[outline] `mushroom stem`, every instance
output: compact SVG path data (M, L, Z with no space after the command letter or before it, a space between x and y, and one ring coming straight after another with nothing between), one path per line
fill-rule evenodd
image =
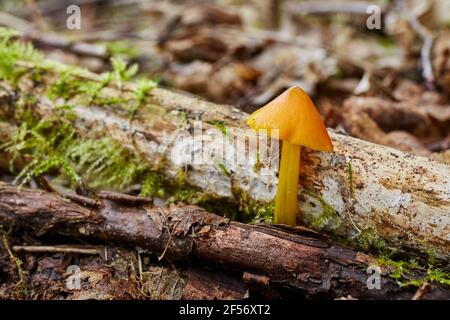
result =
M283 141L278 185L275 203L274 223L279 224L285 224L293 226L296 226L297 208L297 197L298 191L299 171L301 146L299 145L292 144L286 141Z

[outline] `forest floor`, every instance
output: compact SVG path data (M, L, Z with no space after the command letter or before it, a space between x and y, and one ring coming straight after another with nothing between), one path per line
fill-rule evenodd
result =
M72 1L45 0L41 1L26 1L26 6L17 5L21 1L3 1L0 5L0 26L16 29L49 59L86 68L95 74L118 69L112 61L124 61L128 66L135 64L140 68L130 71L130 76L145 77L157 82L158 86L200 97L218 104L230 104L249 114L264 105L292 85L300 86L313 98L326 126L350 136L438 161L450 165L450 1L373 1L375 15L367 14L367 3L359 1L207 1L80 1L82 29L67 29L67 8ZM159 259L151 252L140 247L63 237L39 236L35 234L16 234L0 224L0 299L169 299L246 298L254 294L261 296L261 291L248 289L248 282L242 282L242 274L234 270L217 270L215 266ZM0 160L0 181L11 183L17 174L4 168ZM422 298L424 287L423 282L408 288L410 295ZM443 286L449 286L447 261L440 265ZM42 188L42 181L31 179L24 185L29 188ZM402 268L415 268L414 261L395 265L393 273ZM266 291L264 297L277 298L291 294L285 292L274 294ZM214 290L202 288L201 282L212 281ZM77 279L81 279L82 290L74 290ZM130 193L136 186L118 191ZM296 297L304 299L309 295L295 293ZM46 246L42 251L33 247Z

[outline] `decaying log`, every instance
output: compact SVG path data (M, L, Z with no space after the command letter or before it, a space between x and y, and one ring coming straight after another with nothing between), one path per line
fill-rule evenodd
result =
M299 201L299 221L308 224L324 214L333 218L328 219L325 228L333 233L353 239L366 230L373 230L390 244L409 249L414 248L424 252L435 251L440 258L448 259L450 246L450 165L353 138L330 130L335 150L332 154L303 150L300 176ZM254 145L234 145L228 142L245 135L250 139L257 139L244 123L248 115L230 106L218 105L163 89L157 88L149 93L151 101L139 109L133 121L118 108L87 106L77 101L70 101L77 116L75 126L81 135L94 138L108 135L159 168L169 178L175 178L182 170L186 182L212 196L238 202L243 198L263 204L273 202L277 184L277 152L268 157L260 157ZM26 94L35 94L38 101L33 108L43 117L52 112L55 106L42 92L43 87L30 89L26 85ZM245 153L248 157L244 164L233 160L220 165L224 160L216 155L225 151L227 159L235 159ZM123 95L133 90L132 85L125 85L122 92L108 88L115 95ZM2 111L12 109L13 99L3 98ZM201 148L193 136L197 129L202 135ZM80 78L99 79L96 75L87 73ZM19 98L22 92L18 89L14 94ZM277 141L272 139L271 146L277 146ZM192 159L204 159L196 164ZM217 120L221 128L217 129Z
M260 285L299 291L311 297L326 296L332 298L350 295L355 298L409 299L414 295L414 290L400 288L392 278L382 274L380 289L368 290L367 283L369 275L365 272L371 261L371 257L335 243L307 229L297 229L297 233L288 233L279 228L257 225L250 225L229 221L195 206L173 206L162 208L147 204L135 205L102 198L96 208L85 207L53 193L34 189L20 188L2 183L0 187L0 224L11 226L13 232L24 231L36 236L58 234L77 238L82 237L139 246L157 254L164 253L165 257L174 260L199 260L204 263L247 273L243 277L246 282ZM431 298L448 297L449 289L432 285L429 292L421 298Z
M17 284L14 280L17 270L8 266L9 259L0 259L0 268L4 275L9 273L12 277L0 283L0 300L9 299L58 300L62 299L71 300L101 299L106 300L132 300L151 299L170 300L187 299L193 300L218 299L227 300L236 299L241 300L247 297L259 297L267 291L262 288L255 292L251 285L247 285L238 272L221 269L217 267L200 266L192 262L178 265L153 262L148 259L150 254L141 248L114 246L68 245L44 246L14 246L10 247L16 258L22 261L21 267L25 272L25 290L17 291ZM80 288L67 286L75 272L79 272L81 281ZM22 238L20 234L10 235L6 237L9 243L13 243ZM9 254L3 241L0 241L0 254ZM92 255L100 255L101 259L92 259ZM76 269L73 263L74 257L76 262ZM294 297L295 292L289 296Z

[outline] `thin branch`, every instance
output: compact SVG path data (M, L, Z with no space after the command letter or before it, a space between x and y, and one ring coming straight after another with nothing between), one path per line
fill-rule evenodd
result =
M430 288L430 284L428 282L424 282L416 292L412 298L412 300L420 300L424 298L424 296L428 293Z
M21 246L17 245L12 247L12 250L16 252L39 253L71 253L80 254L97 255L101 254L100 250L96 248L87 248L77 247L61 246L55 245L57 246Z
M26 39L28 39L38 46L49 47L66 51L75 54L98 58L101 59L109 59L109 54L107 48L104 46L95 45L84 42L73 42L67 41L62 37L56 33L50 32L43 33L37 32L33 24L25 20L5 12L0 12L0 25L15 29L23 33Z

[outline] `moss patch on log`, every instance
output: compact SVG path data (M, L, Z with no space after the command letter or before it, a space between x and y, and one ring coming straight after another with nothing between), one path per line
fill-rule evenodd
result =
M239 207L238 214L235 218L240 221L247 222L258 223L260 222L271 223L273 222L274 210L275 205L274 202L266 203L261 202L255 200L251 198L249 192L235 187L232 189L232 193L239 203Z
M347 165L347 172L349 185L350 193L353 199L354 197L355 199L354 181L354 177L353 168L350 160Z
M442 268L437 267L431 259L429 259L426 265L421 264L417 261L413 259L407 260L395 260L385 256L380 256L377 260L377 264L383 267L383 266L387 268L387 272L391 278L395 279L398 285L402 287L408 286L419 287L426 282L433 283L446 286L450 286L450 273Z
M352 242L355 247L362 250L366 252L370 252L376 254L381 254L386 253L386 244L384 240L379 236L375 228L371 227L366 228L361 230L361 231L357 238Z
M320 194L314 190L308 189L304 191L319 203L323 210L318 215L308 214L306 221L307 225L316 230L321 230L327 226L328 224L332 224L334 230L340 226L340 218L338 213L330 204L326 202Z
M245 222L256 221L271 221L273 213L273 204L261 204L251 199L247 193L240 192L236 202L215 197L187 184L178 174L176 179L165 177L162 168L150 165L137 154L125 148L111 138L87 138L79 134L74 128L73 123L77 117L72 111L73 105L80 104L122 109L128 112L131 120L139 108L145 105L146 109L153 105L146 102L147 93L156 86L156 82L148 79L141 79L135 82L134 91L127 95L112 96L105 92L112 84L121 91L138 70L135 65L129 66L120 58L112 59L113 70L105 73L94 79L85 76L86 70L77 67L67 66L46 60L30 45L14 40L20 34L4 29L0 29L0 50L7 58L0 66L0 78L15 86L22 77L27 75L36 86L41 86L40 94L48 97L56 106L45 116L34 113L35 105L40 102L30 96L17 102L15 106L14 119L18 127L16 133L0 147L13 156L11 163L19 157L27 164L17 175L17 182L24 184L34 177L46 174L59 177L62 183L74 188L82 182L91 188L113 189L123 191L137 185L142 196L163 197L170 202L184 202L198 205L229 218ZM40 83L42 75L56 72L58 76L52 83ZM213 120L208 122L226 135L227 131L224 122ZM17 65L25 62L33 63L18 72ZM229 175L228 169L222 164L217 165L224 174ZM161 112L162 108L158 106L156 112Z
M223 121L217 120L209 120L211 121L207 121L207 123L213 126L219 130L222 134L226 136L227 134L227 129Z

